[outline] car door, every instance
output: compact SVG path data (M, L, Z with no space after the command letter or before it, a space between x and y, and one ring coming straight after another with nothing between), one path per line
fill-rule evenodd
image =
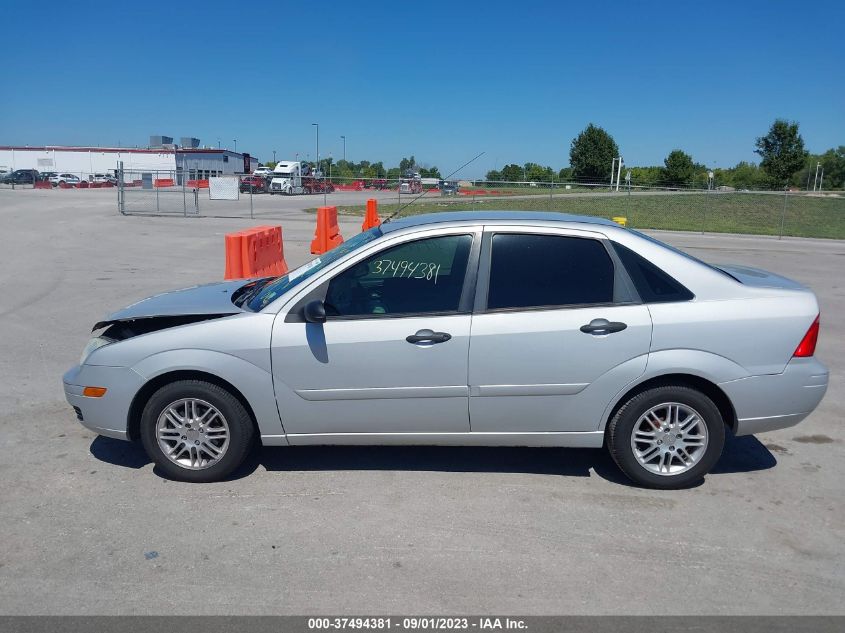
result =
M639 303L627 276L603 236L597 232L517 227L489 229L485 234L471 340L469 368L471 429L475 432L553 432L596 433L605 407L617 393L644 371L650 344L652 323L647 307Z
M481 233L465 229L403 238L358 258L327 280L317 280L286 314L275 319L272 342L272 362L277 401L289 441L327 441L324 434L336 434L330 441L343 441L338 434L384 434L386 442L394 434L468 432L468 354L472 305ZM303 306L316 298L325 302L326 323L307 323L302 316Z

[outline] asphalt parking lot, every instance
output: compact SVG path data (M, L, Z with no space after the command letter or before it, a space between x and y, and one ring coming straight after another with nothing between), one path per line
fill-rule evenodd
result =
M97 437L79 425L62 395L61 376L78 358L93 323L107 312L159 291L220 279L224 273L223 235L265 219L122 217L115 212L114 192L0 190L0 341L0 534L0 614L209 614L414 613L613 614L845 614L845 434L843 430L845 353L845 242L661 232L658 237L708 261L756 265L812 285L822 304L822 326L817 355L831 368L831 387L819 410L797 427L755 437L731 439L714 473L695 489L669 492L630 487L603 450L476 448L280 448L260 450L237 478L225 483L190 485L158 477L140 447ZM289 265L306 262L315 218L292 207L280 213ZM360 217L340 221L345 236L360 230Z

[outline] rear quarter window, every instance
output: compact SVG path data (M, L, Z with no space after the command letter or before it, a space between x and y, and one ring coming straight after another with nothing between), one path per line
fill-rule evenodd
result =
M644 303L675 302L688 301L694 298L693 293L661 269L630 249L616 242L612 242L613 247L625 267Z

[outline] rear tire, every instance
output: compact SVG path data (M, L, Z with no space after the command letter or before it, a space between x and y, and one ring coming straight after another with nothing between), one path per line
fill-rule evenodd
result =
M716 463L721 455L725 439L725 424L718 408L708 396L693 388L677 385L651 388L630 398L617 412L608 424L606 437L609 452L620 469L634 482L645 487L663 489L676 489L688 487L700 481Z
M146 404L141 418L140 433L143 446L148 455L169 478L191 482L212 482L224 479L243 463L251 448L255 435L253 421L241 402L228 391L215 384L199 380L181 380L165 385L155 392Z

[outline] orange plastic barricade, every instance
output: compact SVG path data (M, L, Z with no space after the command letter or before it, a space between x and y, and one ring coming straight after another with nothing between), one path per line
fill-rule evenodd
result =
M344 241L340 233L337 218L337 208L333 206L331 207L319 207L317 213L317 224L314 238L311 243L311 254L322 254L334 248Z
M154 179L154 187L158 188L165 187L173 187L175 183L174 179Z
M244 278L243 269L242 245L243 235L246 231L242 231L234 233L225 234L225 270L224 279L228 280Z
M78 183L77 187L80 188L89 188L90 184L88 181L82 180Z
M242 245L242 263L244 275L248 277L257 277L276 276L285 274L288 270L283 251L282 230L280 226L269 226L265 227L259 227L245 236Z
M362 232L366 231L376 226L380 225L381 221L378 215L377 208L377 199L368 199L367 201L365 218L362 224Z
M281 226L261 226L225 235L226 263L224 278L228 280L283 275L289 270L284 257L282 231Z
M43 181L34 181L33 186L34 189L52 189L52 182L45 180Z

